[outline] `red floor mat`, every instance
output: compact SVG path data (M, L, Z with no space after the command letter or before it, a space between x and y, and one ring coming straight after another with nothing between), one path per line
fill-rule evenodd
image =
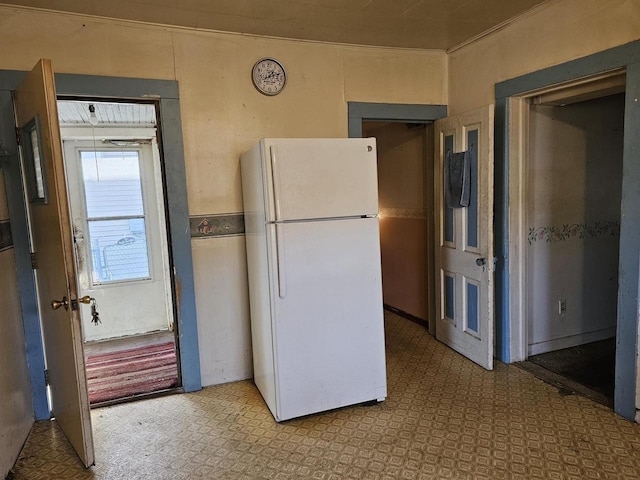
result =
M176 353L173 341L161 344L146 346L98 355L88 356L86 363L86 369L90 403L92 404L170 388L178 385Z

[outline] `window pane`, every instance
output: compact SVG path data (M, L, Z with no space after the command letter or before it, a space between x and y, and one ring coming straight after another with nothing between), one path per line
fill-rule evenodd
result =
M88 222L92 261L92 275L93 283L149 278L149 265L145 227L145 222L143 218L110 220L94 220Z
M142 191L138 153L137 151L82 151L81 155L83 180L85 189L87 216L91 218L123 216L134 216L143 215Z

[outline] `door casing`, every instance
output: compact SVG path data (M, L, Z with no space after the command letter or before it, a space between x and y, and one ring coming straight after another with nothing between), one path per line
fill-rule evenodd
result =
M424 123L429 124L447 116L447 105L409 104L397 104L354 102L348 102L348 134L350 138L361 138L363 134L362 121L380 121L410 123ZM429 318L434 320L429 322L429 333L435 336L435 304L428 305ZM429 265L433 265L434 239L433 233L429 232L428 239L428 252L430 252ZM429 278L428 284L430 289L434 289L433 270L425 273ZM434 299L434 291L427 296Z
M530 92L619 69L626 69L626 93L624 131L622 202L620 242L619 279L614 410L625 418L637 421L637 377L638 327L637 314L640 304L640 208L640 163L636 161L640 156L640 137L631 133L640 130L640 42L637 41L498 83L495 87L496 106L495 117L495 229L497 265L496 270L496 342L498 358L506 363L524 360L526 356L526 328L524 310L523 264L524 260L522 245L526 240L524 233L524 203L522 181L524 150L524 97Z
M156 102L160 121L160 133L163 149L161 157L167 204L167 216L171 263L175 290L179 290L176 303L176 322L180 337L180 359L183 390L187 392L201 389L201 380L195 299L194 278L187 198L185 165L178 88L178 82L167 80L141 79L71 74L55 74L58 97L65 97L103 99L118 98L134 101L148 101L152 99ZM50 417L44 374L45 366L36 293L29 246L29 234L22 189L22 175L15 133L12 92L27 72L7 70L0 70L0 158L6 177L8 203L13 237L27 354L35 415L36 419L45 419Z

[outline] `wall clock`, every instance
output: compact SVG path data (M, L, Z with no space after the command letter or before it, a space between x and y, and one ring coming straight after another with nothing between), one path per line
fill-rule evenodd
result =
M284 68L280 62L272 58L262 58L253 66L252 75L253 84L259 92L265 95L273 96L279 94L284 88L286 84L286 73Z

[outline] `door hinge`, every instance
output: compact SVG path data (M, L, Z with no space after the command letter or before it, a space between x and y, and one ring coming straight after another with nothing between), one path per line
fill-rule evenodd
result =
M22 132L20 128L19 127L15 127L16 139L17 145L20 146L22 145Z
M38 269L38 263L37 256L36 252L31 252L31 266L33 270Z
M47 369L44 370L45 383L48 387L50 384L50 379L49 370Z

